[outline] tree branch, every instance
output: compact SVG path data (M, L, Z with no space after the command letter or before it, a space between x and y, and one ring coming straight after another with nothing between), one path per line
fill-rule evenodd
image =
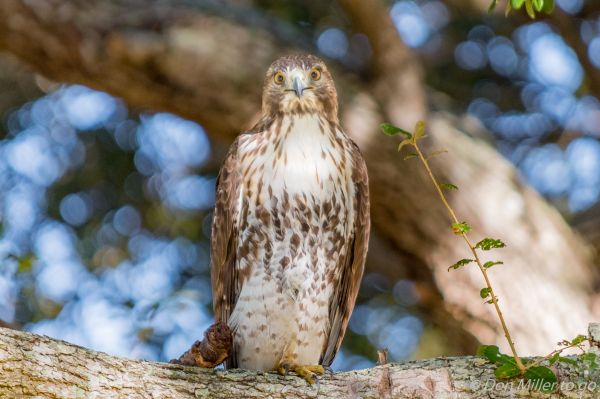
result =
M78 399L83 397L108 399L115 398L143 399L148 398L266 398L416 398L447 398L451 397L476 398L484 397L505 398L531 397L531 391L520 386L518 381L503 385L501 390L494 377L492 365L480 358L470 357L444 358L384 365L369 369L338 373L323 377L318 385L308 386L304 380L292 375L285 377L272 373L259 373L242 370L224 371L118 358L47 337L8 329L0 328L0 397ZM577 398L593 398L596 393L581 389L543 397L554 398L577 394ZM568 368L560 368L561 382L573 381L580 376Z
M79 83L110 92L141 108L169 111L200 122L216 138L229 142L256 113L260 104L260 86L265 68L284 47L260 26L250 29L223 18L198 12L202 7L194 8L184 1L157 2L150 5L136 0L103 2L53 0L38 2L7 0L0 3L0 47L12 53L48 78L62 82ZM237 14L232 11L230 15L234 21ZM243 67L238 63L243 60Z

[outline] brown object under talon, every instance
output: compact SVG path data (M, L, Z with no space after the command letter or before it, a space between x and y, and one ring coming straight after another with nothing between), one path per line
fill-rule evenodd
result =
M205 331L203 340L195 342L190 349L183 354L177 359L170 360L170 363L191 366L196 366L206 368L214 368L226 360L230 355L233 341L232 332L226 323L219 322L212 325Z

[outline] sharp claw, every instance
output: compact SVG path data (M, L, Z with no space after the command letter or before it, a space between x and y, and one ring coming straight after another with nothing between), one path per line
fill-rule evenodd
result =
M329 374L333 374L333 369L329 366L324 366L324 368L325 372Z
M277 373L283 376L287 376L289 372L290 368L290 365L286 363L282 363L284 364L279 364L279 365L276 369Z

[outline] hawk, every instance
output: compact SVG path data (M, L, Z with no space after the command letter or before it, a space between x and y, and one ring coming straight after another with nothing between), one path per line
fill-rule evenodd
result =
M370 229L368 176L364 160L357 146L344 132L339 125L337 95L332 77L322 61L313 55L296 55L279 58L269 68L263 84L262 117L252 129L238 136L230 148L219 173L211 241L211 267L215 320L227 323L234 333L234 344L226 366L266 371L276 370L283 374L293 370L310 383L330 365L340 347L357 295L364 268Z

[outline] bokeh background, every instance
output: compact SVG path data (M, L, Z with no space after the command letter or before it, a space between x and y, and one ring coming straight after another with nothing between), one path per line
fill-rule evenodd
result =
M502 208L514 206L505 191L491 192L497 203L474 193L488 189L468 171L471 154L488 151L491 176L509 176L512 198L527 204L524 214L537 216L497 232L533 249L546 238L528 232L542 221L550 246L559 248L569 261L552 268L549 251L531 249L532 257L518 268L494 272L512 275L500 281L501 295L523 338L534 321L523 314L550 313L567 301L569 308L554 319L551 314L541 316L555 334L567 333L565 313L574 312L578 329L599 313L595 246L600 244L600 3L594 0L556 0L555 12L531 20L521 11L504 16L502 1L495 12L487 15L488 1L422 0L374 1L366 14L351 1L219 1L99 2L90 7L68 0L38 3L10 0L0 6L0 103L0 318L2 325L47 335L119 356L164 361L179 356L213 323L209 263L209 240L215 181L222 156L235 133L250 124L260 106L261 75L273 58L297 50L318 53L332 66L341 96L343 123L372 131L372 139L390 148L396 162L371 168L368 143L356 139L367 154L374 197L374 237L368 267L342 352L333 364L335 369L364 368L376 363L376 348L389 347L391 361L471 352L478 342L501 341L497 324L481 302L463 293L471 290L478 297L477 274L456 282L445 275L447 266L457 260L430 249L462 245L438 225L446 223L442 211L420 209L420 218L410 223L383 211L383 203L394 209L404 206L397 198L383 196L409 174L401 156L394 154L395 142L377 134L377 125L385 120L408 124L428 114L446 118L446 129L483 147L467 147L442 168L444 175L465 176L453 198L465 215L485 225L503 218ZM377 118L362 115L384 98L400 105L383 105ZM510 288L522 272L530 291ZM399 82L396 93L386 93L382 82ZM80 61L89 49L95 64ZM542 276L567 287L556 290ZM533 293L552 289L552 293L539 298ZM253 49L250 59L239 48ZM46 32L47 39L26 32ZM183 25L175 41L173 29ZM537 348L523 339L522 347ZM462 195L464 183L473 186Z

